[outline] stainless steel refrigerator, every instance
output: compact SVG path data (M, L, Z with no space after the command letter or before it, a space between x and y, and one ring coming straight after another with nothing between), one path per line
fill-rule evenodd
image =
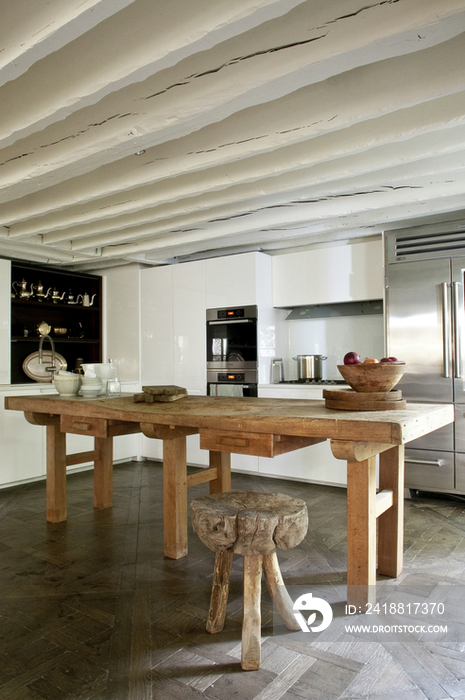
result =
M414 490L437 491L448 493L465 494L465 400L464 327L465 222L452 226L427 227L390 232L385 235L386 277L386 333L388 354L406 361L407 369L399 387L403 393L403 397L416 402L455 403L455 423L406 445L406 487Z

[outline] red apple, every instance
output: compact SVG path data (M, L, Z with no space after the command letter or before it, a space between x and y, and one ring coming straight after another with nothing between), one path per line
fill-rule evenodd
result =
M360 355L355 352L348 352L344 357L343 361L345 365L356 364L360 364L361 362Z

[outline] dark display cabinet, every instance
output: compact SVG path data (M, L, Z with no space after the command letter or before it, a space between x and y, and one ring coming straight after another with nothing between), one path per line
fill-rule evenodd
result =
M40 339L39 326L43 329L51 328L48 333L54 342L56 352L64 358L69 371L73 371L79 362L102 362L101 342L102 338L102 282L100 276L70 272L50 267L37 266L13 262L11 269L11 384L31 383L35 382L24 371L23 364L32 354L38 352ZM44 340L43 350L50 351L50 343Z

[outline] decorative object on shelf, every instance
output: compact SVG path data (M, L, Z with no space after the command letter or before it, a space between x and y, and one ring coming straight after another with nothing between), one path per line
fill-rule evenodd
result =
M92 306L97 295L93 293L92 297L87 293L85 293L82 298L82 305L85 307L90 307Z
M36 328L37 332L40 336L44 336L49 335L50 331L51 331L51 327L47 322L43 321L42 322L38 324Z
M11 384L20 384L31 381L25 375L22 365L28 354L35 349L33 343L47 335L54 341L67 360L70 370L74 369L76 358L81 357L80 361L95 362L102 360L102 280L100 276L67 271L53 267L12 262L11 267L11 281L16 280L14 287L10 285L11 295L11 317L10 378ZM89 304L93 301L93 306L84 309L83 302L84 291L89 295ZM49 348L47 339L44 347ZM77 296L80 291L79 302Z
M66 295L66 292L63 292L60 297L60 293L55 287L52 292L52 299L53 303L57 303L59 301L63 301Z
M38 284L35 289L36 289L36 293L35 295L38 301L42 301L48 298L49 294L51 293L52 289L50 286L47 291L48 292L44 292L44 288L42 282L39 280Z
M31 282L30 290L26 289L28 284L24 277L21 282L14 281L12 284L13 292L14 292L13 296L22 299L28 299L34 295L34 286Z
M23 370L27 377L37 382L46 383L51 383L52 378L50 372L48 372L46 368L52 364L52 350L44 350L42 354L44 362L40 363L39 351L34 352L27 356L23 362L22 366ZM55 352L55 366L57 371L66 370L67 368L67 363L64 357L59 353Z

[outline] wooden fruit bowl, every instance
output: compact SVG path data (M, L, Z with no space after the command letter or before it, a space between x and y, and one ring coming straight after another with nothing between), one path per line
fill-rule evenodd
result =
M406 367L405 363L389 363L376 363L345 365L338 365L338 370L346 382L350 386L357 392L389 392L401 379L405 371Z

